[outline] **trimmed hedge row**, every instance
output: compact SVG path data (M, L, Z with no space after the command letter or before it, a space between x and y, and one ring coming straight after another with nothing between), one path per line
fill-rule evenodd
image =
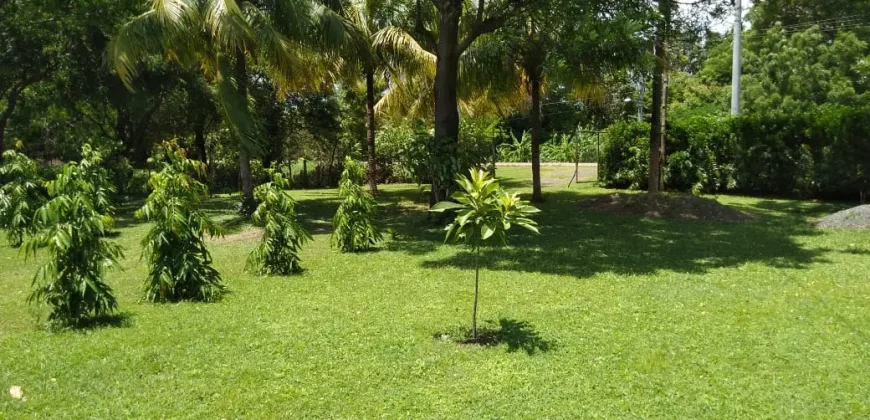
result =
M814 196L829 198L853 198L870 187L870 108L853 108L837 106L824 106L811 113L787 114L779 112L766 115L749 115L733 119L708 116L691 116L671 120L667 128L665 181L666 189L699 193L734 192L759 195ZM609 129L602 156L600 178L604 187L646 189L647 180L650 126L647 122L618 123Z

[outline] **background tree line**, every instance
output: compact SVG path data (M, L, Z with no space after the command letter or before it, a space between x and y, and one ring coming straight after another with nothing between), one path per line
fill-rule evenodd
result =
M83 143L101 150L120 194L145 193L147 176L143 171L156 143L173 137L207 165L211 191L240 191L250 210L255 186L268 179L265 169L274 163L295 163L291 184L313 187L336 184L345 156L368 161L368 180L373 193L379 182L412 181L433 184L431 202L441 200L453 187L454 174L491 161L494 145L502 158L532 161L535 199L542 199L539 164L542 160L599 160L582 130L607 130L602 157L602 181L612 186L665 189L842 195L866 189L863 114L866 107L866 1L842 1L841 8L810 0L756 2L749 12L744 48L744 115L729 119L730 37L710 30L711 21L728 17L729 1L704 0L687 5L671 0L483 0L213 0L113 1L3 0L0 7L0 148L9 149L19 140L25 153L57 169L60 162L78 159ZM639 124L630 124L640 104L643 111Z
M663 180L666 188L685 191L788 195L862 199L869 186L870 155L868 151L868 53L869 2L863 1L829 2L798 0L756 2L746 16L752 29L745 32L743 46L742 113L734 119L729 114L732 51L731 36L707 33L699 49L682 53L673 52L668 61L671 66ZM650 163L645 160L648 125L645 121L636 123L622 122L611 130L601 169L602 180L608 186L647 188Z

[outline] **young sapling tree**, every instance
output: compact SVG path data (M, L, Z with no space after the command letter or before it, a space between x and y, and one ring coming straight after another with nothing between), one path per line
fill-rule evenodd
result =
M473 310L472 315L472 339L478 339L477 326L477 316L479 283L480 249L485 242L495 240L503 244L507 244L507 233L515 225L539 234L536 222L529 217L540 210L520 199L517 193L510 194L503 190L496 179L483 169L471 169L470 177L459 176L456 182L461 188L450 197L455 201L443 201L436 204L430 211L437 212L456 211L455 219L446 227L446 242L463 242L470 246L474 257L475 274Z

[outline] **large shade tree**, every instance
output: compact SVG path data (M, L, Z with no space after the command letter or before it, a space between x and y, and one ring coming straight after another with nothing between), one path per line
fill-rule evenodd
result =
M649 15L647 4L641 0L606 1L602 0L539 0L538 7L526 10L500 33L486 35L466 53L466 59L462 60L464 85L476 90L479 97L490 101L499 112L527 112L530 124L533 185L533 201L543 200L540 173L541 145L544 140L542 103L551 87L556 88L570 98L590 103L605 97L603 85L606 76L628 66L642 62L644 42L643 37Z
M407 13L406 20L402 26L407 37L396 37L397 40L407 40L418 46L435 57L435 66L433 86L434 106L434 134L433 161L445 166L442 170L433 171L431 204L447 198L448 189L458 168L453 168L450 162L454 162L459 135L459 83L461 58L481 36L495 31L521 16L522 11L534 6L537 0L479 0L475 1L461 0L407 0L405 6Z

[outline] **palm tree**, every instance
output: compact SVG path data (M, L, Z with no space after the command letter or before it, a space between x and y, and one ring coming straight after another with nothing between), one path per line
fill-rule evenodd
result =
M396 11L390 2L381 0L336 0L328 3L343 19L345 30L343 70L355 78L362 74L365 83L366 111L366 137L368 157L368 180L372 195L377 195L377 160L375 140L376 136L376 96L380 93L376 91L376 79L378 75L384 75L389 68L384 56L377 53L377 38L380 28L386 27Z
M486 98L493 101L497 109L527 109L530 122L533 189L532 201L543 200L540 172L540 150L543 139L542 100L549 85L560 86L575 98L585 100L603 100L605 94L601 82L606 73L635 62L642 54L640 40L634 36L639 29L635 19L643 11L634 0L623 0L624 5L618 9L620 13L607 16L606 10L612 6L614 0L548 0L546 6L530 9L503 32L481 37L477 45L469 49L464 58L470 68L465 72L477 89L486 92ZM541 0L538 6L543 6L545 2Z
M263 141L260 124L252 114L248 94L249 62L259 65L281 94L299 86L315 86L322 81L329 61L315 51L314 45L338 44L344 36L341 20L329 10L304 0L274 0L267 2L267 7L259 7L249 0L154 0L149 10L124 25L112 41L108 52L110 63L128 88L133 89L139 66L148 56L161 55L185 66L201 68L206 78L214 83L216 100L220 112L239 140L239 161L243 207L252 210L254 203L250 161L252 157L261 153Z

